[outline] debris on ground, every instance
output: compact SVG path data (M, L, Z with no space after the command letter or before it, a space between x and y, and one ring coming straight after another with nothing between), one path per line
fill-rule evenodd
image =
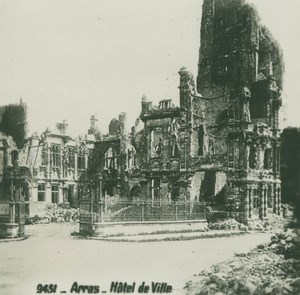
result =
M46 212L45 216L40 216L36 215L32 217L27 218L26 223L29 224L46 224L52 222L62 223L65 222L79 222L79 209L75 208L64 208L61 206L57 204L49 204L45 207Z
M211 223L208 224L208 228L212 230L240 230L247 231L248 229L249 228L245 225L241 223L240 223L234 219L228 219L224 220L221 220Z
M208 228L212 230L244 230L242 231L254 230L258 231L273 230L283 229L287 222L284 218L275 214L272 214L268 215L268 220L264 221L258 220L254 220L247 226L242 223L240 223L234 219L228 218L230 219L225 219L214 221L216 222L211 222L208 224Z
M233 259L213 266L209 271L203 271L192 281L188 282L186 286L187 294L210 295L234 294L255 295L273 295L300 294L300 229L287 229L273 235L270 244L260 245L255 249L248 253L236 253Z

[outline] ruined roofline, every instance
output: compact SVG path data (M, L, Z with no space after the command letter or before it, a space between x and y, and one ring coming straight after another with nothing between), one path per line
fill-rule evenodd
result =
M140 119L144 122L146 120L150 119L154 119L170 117L175 117L179 116L180 110L179 106L175 106L172 99L163 99L159 101L157 105L153 105L153 102L148 100L145 94L143 94L141 102L142 107L141 112L139 118Z
M284 70L283 53L278 41L273 36L262 22L257 9L253 4L247 1L237 0L204 0L202 12L201 29L201 35L199 55L197 83L197 90L201 93L204 89L220 85L233 87L233 81L238 81L240 86L246 82L251 84L257 81L259 73L262 72L268 78L273 75L281 90ZM257 62L251 62L251 56L254 54Z

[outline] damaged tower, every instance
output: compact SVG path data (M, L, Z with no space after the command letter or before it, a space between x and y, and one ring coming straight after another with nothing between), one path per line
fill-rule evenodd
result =
M279 173L280 161L279 157L280 151L278 115L281 104L282 77L283 71L282 53L278 44L267 29L260 24L257 13L253 7L241 0L204 0L202 16L200 53L197 82L197 91L201 93L204 104L204 129L207 143L203 150L203 154L194 165L194 171L205 171L206 183L212 183L211 194L218 202L216 187L223 187L221 198L231 212L239 212L239 221L250 222L256 219L266 219L269 213L280 214L281 192Z
M269 214L280 214L281 202L281 184L279 176L280 151L278 115L281 104L281 95L283 67L281 50L267 29L261 25L255 9L242 0L204 0L202 16L199 70L197 79L183 66L179 72L179 106L175 106L170 99L160 100L158 107L144 96L141 102L141 114L130 134L125 133L124 116L112 120L109 126L109 135L96 142L94 151L90 159L91 165L86 174L96 178L101 184L101 196L118 194L132 200L157 201L161 204L183 204L184 210L183 217L188 211L189 219L193 215L197 204L209 206L227 213L241 222L249 224L257 219L266 220ZM173 219L171 210L165 213Z

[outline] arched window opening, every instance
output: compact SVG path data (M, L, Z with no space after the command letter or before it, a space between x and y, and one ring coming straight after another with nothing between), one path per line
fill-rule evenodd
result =
M115 169L117 168L117 156L115 152L112 148L110 148L106 151L104 160L105 166L105 168L110 169L112 168Z
M201 125L199 126L198 135L198 156L203 156L204 146L204 132L203 125Z
M250 147L249 162L249 166L251 169L255 169L256 167L256 150L254 146L252 146Z
M17 164L19 159L19 155L18 151L15 150L11 152L11 161L12 165L16 165Z

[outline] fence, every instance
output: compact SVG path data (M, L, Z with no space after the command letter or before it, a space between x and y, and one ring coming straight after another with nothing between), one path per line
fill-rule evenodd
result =
M170 202L166 203L158 201L150 202L152 201L128 201L106 202L105 201L92 203L88 200L80 201L80 222L94 223L97 222L120 222L137 221L173 221L196 220L201 220L205 219L205 207L198 202L176 202L178 203Z
M25 232L25 202L15 202L1 201L0 204L0 223L1 231L5 232L7 228L14 228L12 227L18 228L17 231L17 235L20 237L24 236Z

